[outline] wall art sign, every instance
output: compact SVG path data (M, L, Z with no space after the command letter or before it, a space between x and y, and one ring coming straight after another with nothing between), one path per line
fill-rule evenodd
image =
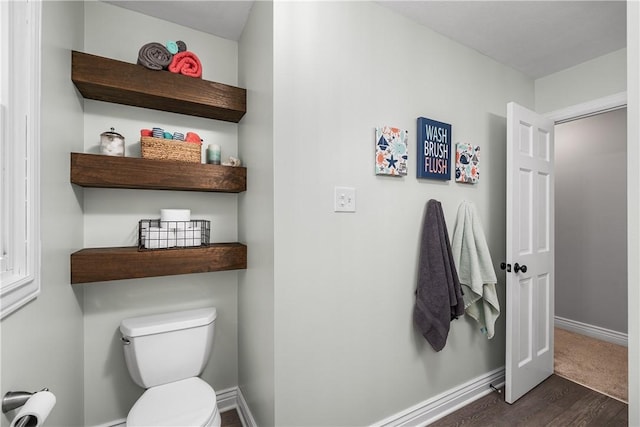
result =
M451 180L451 125L449 124L422 117L418 117L417 122L417 178L426 178L444 180Z
M457 143L456 148L456 160L455 181L457 182L474 184L478 182L479 178L479 160L480 148L481 147L466 143Z
M376 148L375 159L376 165L375 167L376 175L383 175L402 176L407 175L408 149L408 131L389 126L385 126L376 128Z

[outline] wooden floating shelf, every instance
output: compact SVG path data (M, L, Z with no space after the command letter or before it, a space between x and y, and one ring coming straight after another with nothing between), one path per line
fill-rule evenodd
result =
M138 247L90 248L79 250L71 255L71 284L128 279L208 272L243 269L247 268L247 247L240 243L220 243L203 247L138 251Z
M149 70L142 66L78 52L72 51L72 80L84 98L238 123L246 112L246 89L167 72ZM84 187L195 191L236 193L246 191L246 168L196 163L138 158L105 156L95 154L71 153L71 182ZM138 251L137 247L91 248L83 249L71 254L71 284L230 270L247 269L247 247L240 243L220 243L201 247Z
M137 64L132 64L72 50L72 80L84 98L189 115L238 123L246 112L246 90L236 87L164 71L154 71Z
M70 178L72 183L85 187L166 190L179 190L209 192L221 192L236 193L246 191L246 168L176 161L110 156L95 154L71 153L71 159Z

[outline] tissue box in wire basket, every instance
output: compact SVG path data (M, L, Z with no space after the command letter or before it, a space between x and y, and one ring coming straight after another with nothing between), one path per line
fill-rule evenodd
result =
M210 221L202 220L178 221L162 221L159 219L145 219L139 221L138 246L138 250L153 249L179 248L190 247L206 246L209 244L210 232Z

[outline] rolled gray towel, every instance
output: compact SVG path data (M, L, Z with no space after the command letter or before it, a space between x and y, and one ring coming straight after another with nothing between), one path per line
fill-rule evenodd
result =
M187 47L185 42L180 40L176 42L176 43L178 47L178 52L183 52L187 50Z
M164 45L156 42L152 42L146 44L140 48L137 63L151 70L161 70L167 67L171 62L173 56Z

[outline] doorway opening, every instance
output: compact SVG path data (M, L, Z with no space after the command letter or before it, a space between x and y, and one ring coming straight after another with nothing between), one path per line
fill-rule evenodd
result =
M626 348L627 334L627 199L626 108L622 106L568 120L556 120L555 133L555 274L555 373L614 398L627 402L627 371L628 361Z

